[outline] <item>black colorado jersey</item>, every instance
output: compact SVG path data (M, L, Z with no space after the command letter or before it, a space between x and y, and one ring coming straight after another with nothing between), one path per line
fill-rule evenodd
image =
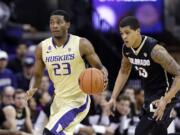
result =
M123 48L123 55L128 58L131 64L132 64L132 68L134 68L138 73L138 74L142 79L143 89L144 87L145 93L145 102L151 103L152 101L159 98L165 94L166 90L168 90L171 85L172 81L172 76L165 71L161 66L160 64L154 62L151 57L151 52L155 45L156 46L158 43L158 41L153 38L146 36L142 36L142 40L141 44L138 49L128 48L124 45Z

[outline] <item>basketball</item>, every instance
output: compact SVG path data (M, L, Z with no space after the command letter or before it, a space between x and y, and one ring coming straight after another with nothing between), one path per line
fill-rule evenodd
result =
M79 85L81 90L87 94L91 95L94 94L100 93L103 92L104 86L104 76L102 72L98 69L94 68L89 68L87 69L80 74L79 81Z

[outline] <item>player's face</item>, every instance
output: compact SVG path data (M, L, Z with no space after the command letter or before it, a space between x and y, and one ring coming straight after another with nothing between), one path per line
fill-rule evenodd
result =
M129 48L132 47L134 45L137 40L139 32L138 28L137 30L134 30L132 29L128 26L124 26L126 27L120 27L119 29L120 33L125 45L127 45L125 46Z
M64 18L64 16L58 15L52 15L50 18L50 30L53 36L59 38L63 37L68 31L70 24L70 23L65 21Z

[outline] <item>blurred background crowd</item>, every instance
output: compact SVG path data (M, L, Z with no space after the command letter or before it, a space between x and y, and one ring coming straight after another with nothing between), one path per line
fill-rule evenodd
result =
M0 128L22 130L29 134L42 135L43 126L47 123L50 110L50 105L53 98L53 87L47 73L44 73L38 93L26 104L25 93L29 87L29 83L32 76L34 63L35 62L34 53L37 44L42 40L50 36L49 29L49 17L51 12L57 9L62 9L68 11L71 16L71 24L70 33L88 38L92 42L94 47L102 62L109 71L109 83L108 90L103 94L91 96L92 102L90 111L87 117L76 128L74 134L81 135L134 135L134 131L139 119L139 117L144 98L144 92L141 86L141 82L133 70L131 73L131 78L126 85L121 95L117 100L117 106L114 112L114 117L110 116L105 113L106 107L101 102L109 100L118 71L120 67L121 55L122 41L118 32L118 23L121 18L128 15L133 15L137 17L141 25L142 34L149 35L159 40L164 47L169 51L179 64L180 62L180 16L179 12L180 4L180 0L0 0L0 92L1 96L0 101ZM176 104L172 114L174 120L168 129L170 133L180 132L180 102Z

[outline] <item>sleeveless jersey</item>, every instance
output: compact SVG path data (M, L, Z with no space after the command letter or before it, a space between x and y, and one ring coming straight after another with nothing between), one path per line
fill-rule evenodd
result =
M64 98L73 100L81 97L79 96L82 96L83 100L83 102L86 95L80 89L78 83L78 79L82 71L85 70L85 64L80 54L79 47L80 37L73 35L70 34L68 37L67 42L63 45L59 47L54 44L53 39L52 37L45 40L41 42L42 46L42 54L43 60L46 66L49 76L53 83L55 88L55 93L58 97L62 97Z
M136 50L132 48L127 48L124 44L123 49L123 55L127 57L132 65L132 69L133 67L136 73L137 72L140 77L142 81L143 87L145 91L145 102L151 102L156 99L161 98L159 97L164 96L165 92L168 90L171 85L172 81L172 76L165 71L161 66L160 64L156 63L152 60L151 55L152 50L158 43L158 41L153 38L146 36L142 36L142 40L141 44Z

